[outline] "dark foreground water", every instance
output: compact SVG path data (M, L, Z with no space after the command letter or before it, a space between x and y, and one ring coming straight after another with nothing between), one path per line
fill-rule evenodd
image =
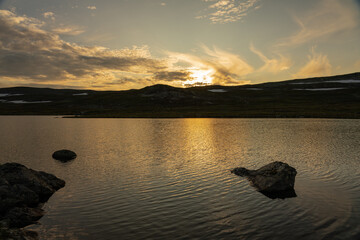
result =
M41 239L215 239L360 239L360 120L278 119L66 119L51 117L0 117L0 163L15 161L37 170L50 172L66 181L66 186L55 194L44 207L47 213L38 224L28 228L39 231ZM246 180L230 173L230 169L239 166L257 168L274 160L286 162L298 170L295 186L297 198L271 199L254 190ZM72 162L64 164L50 158L54 151L63 148L74 150L79 157Z

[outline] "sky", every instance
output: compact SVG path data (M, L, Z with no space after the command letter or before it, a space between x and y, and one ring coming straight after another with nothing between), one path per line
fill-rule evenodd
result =
M360 0L150 0L0 0L0 87L22 86L106 90L122 90L140 88L156 84L164 84L180 87L197 86L213 84L226 85L239 85L359 72L360 66Z

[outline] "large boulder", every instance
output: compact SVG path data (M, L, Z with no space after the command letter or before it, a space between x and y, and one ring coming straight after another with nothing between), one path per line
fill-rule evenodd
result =
M23 229L14 228L10 229L5 225L3 225L0 221L0 239L13 240L39 240L39 237L37 232L29 230Z
M30 169L18 163L8 163L0 165L0 224L2 227L2 234L6 231L3 229L9 229L8 233L20 233L16 229L21 228L34 223L43 216L44 212L41 208L41 203L45 203L56 191L65 186L65 182L51 174Z
M250 182L258 191L271 198L278 198L295 197L296 195L294 190L295 178L297 173L296 169L292 167L285 163L276 161L266 165L262 167L257 170L249 170L245 168L234 168L231 172L237 175L247 178Z
M54 152L52 156L54 159L59 160L63 162L65 162L75 159L77 157L76 153L70 150L62 149L64 150L59 150Z
M39 236L37 232L23 228L10 228L8 224L4 221L0 221L0 239L12 240L39 240Z

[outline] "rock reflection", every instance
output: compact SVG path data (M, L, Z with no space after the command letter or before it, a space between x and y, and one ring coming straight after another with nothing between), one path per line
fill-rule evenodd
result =
M272 199L276 199L278 198L280 199L293 198L297 197L297 195L294 189L290 189L290 190L274 192L270 192L260 191L260 193L261 193L267 197Z
M360 147L360 120L275 119L56 119L52 117L1 117L0 119L0 162L14 159L32 168L51 172L67 181L67 186L55 194L45 206L46 215L40 220L41 225L32 225L30 229L39 232L40 238L49 240L62 239L82 240L95 239L271 239L359 239L360 179L359 165ZM237 166L257 169L275 160L282 161L297 168L295 191L277 194L260 193L250 186L247 180L230 174L229 170ZM81 158L71 163L71 167L51 160L50 152L64 147L75 150Z

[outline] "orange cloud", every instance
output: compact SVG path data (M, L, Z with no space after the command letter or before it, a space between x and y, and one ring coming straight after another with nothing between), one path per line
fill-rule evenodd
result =
M90 47L86 46L82 46L64 41L59 36L56 32L50 32L42 29L42 22L35 19L24 16L20 17L10 11L0 10L0 76L7 83L16 83L23 85L29 84L72 85L77 87L86 86L90 88L94 86L106 86L105 83L112 82L117 79L122 78L121 73L125 73L138 80L138 84L141 85L143 79L154 78L162 75L156 74L159 72L169 71L165 60L152 58L150 53L147 47L137 47L113 50L97 46ZM169 76L178 76L174 73L170 73Z
M242 81L243 77L253 72L254 68L238 55L221 50L215 47L211 49L202 44L202 50L205 55L203 57L199 57L191 54L184 54L180 53L168 52L170 59L172 59L174 66L178 63L186 63L189 65L187 69L192 72L196 75L204 75L201 73L207 73L207 76L202 76L202 78L211 79L211 84L241 84L248 83L248 81Z
M314 77L321 76L330 75L332 71L332 67L327 56L325 55L316 53L314 47L311 52L313 52L308 57L309 60L307 64L300 69L297 73L292 76L296 78Z
M287 58L280 54L278 59L274 58L270 59L257 49L255 48L253 44L250 45L250 50L258 56L264 63L264 64L258 71L262 72L266 72L277 73L281 72L285 70L288 70L292 64L290 59Z
M67 26L63 27L59 27L52 30L55 33L61 35L68 35L73 36L78 35L84 33L84 30L83 30L76 26Z
M259 7L257 5L260 0L246 0L242 1L236 0L202 0L208 2L215 2L210 5L207 9L209 11L214 11L210 13L202 16L198 16L197 19L208 18L213 23L227 23L239 21L247 15L249 11L258 9Z
M358 12L356 11L357 7L348 2L337 0L322 0L321 4L317 8L310 11L305 16L299 17L294 17L294 18L300 29L300 30L291 36L281 40L278 44L278 46L286 46L299 45L322 37L327 36L340 31L352 29L358 25Z
M359 60L357 61L356 61L354 65L356 69L357 68L360 72L360 60Z
M43 13L44 18L50 19L54 21L55 19L55 14L52 12L47 12Z

